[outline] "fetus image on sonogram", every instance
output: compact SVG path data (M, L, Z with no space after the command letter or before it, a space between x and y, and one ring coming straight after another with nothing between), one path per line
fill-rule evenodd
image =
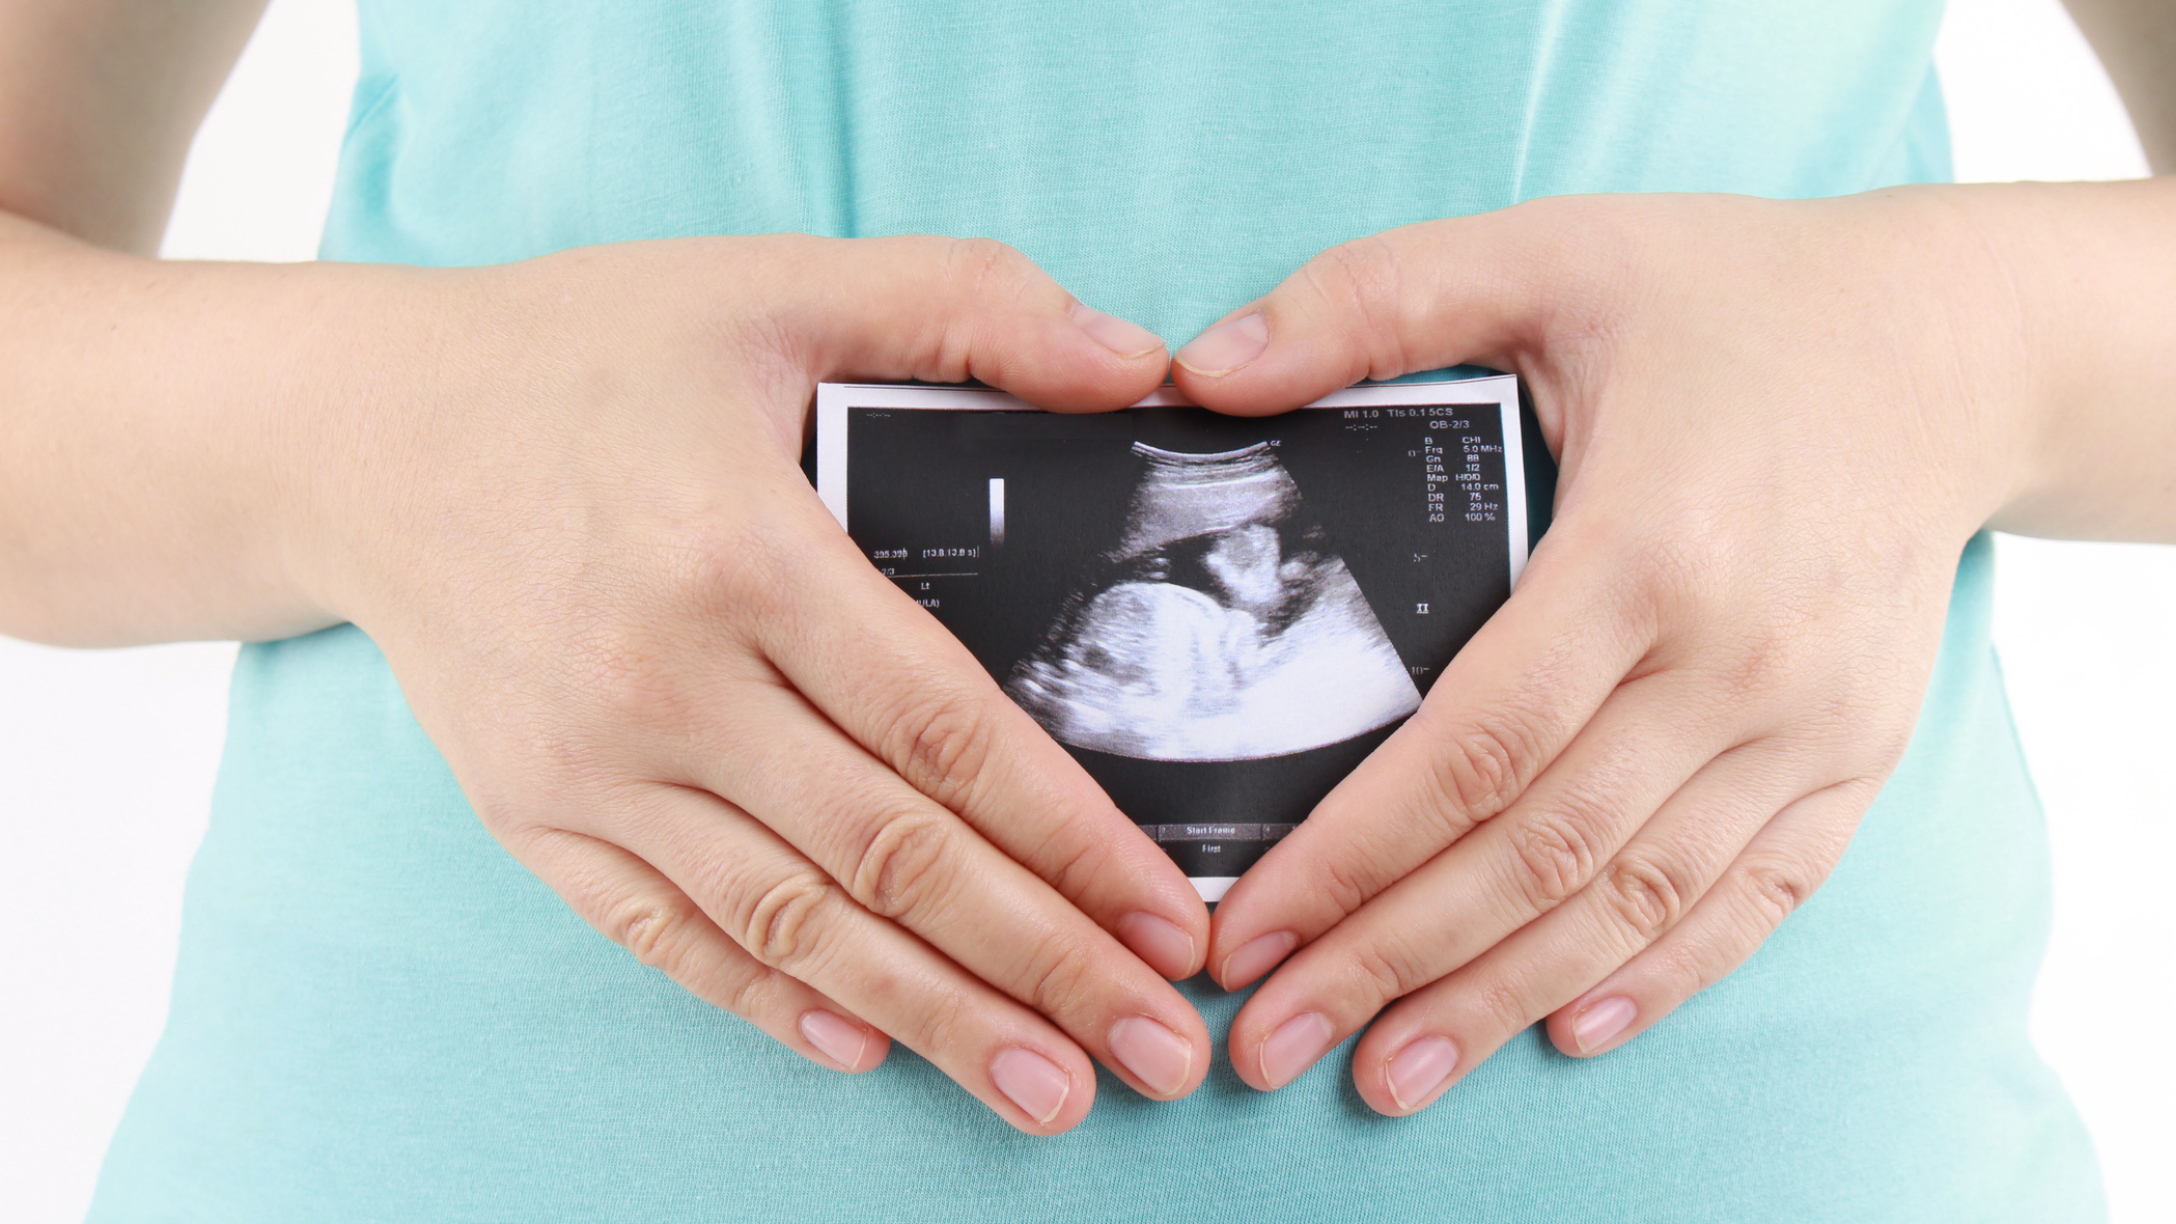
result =
M1414 712L1422 698L1353 576L1303 511L1299 489L1267 442L1216 454L1179 454L1135 442L1133 450L1143 461L1120 542L1097 559L1094 572L1066 600L1042 643L1014 666L1006 691L1064 745L1130 757L1177 761L1235 760L1285 755L1348 740Z

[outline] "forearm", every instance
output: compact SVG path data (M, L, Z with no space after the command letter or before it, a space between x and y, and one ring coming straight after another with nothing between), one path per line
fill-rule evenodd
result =
M2003 321L1986 343L2014 343L2022 359L2025 387L1985 386L1978 393L1994 401L2016 394L2015 408L2028 416L2019 478L1989 525L2021 534L2068 538L2176 542L2176 177L2122 183L2014 184L1939 189L1958 245L1951 247L1971 270L1958 277L1961 306Z
M2093 48L2123 100L2148 162L2158 174L2176 173L2176 76L2169 69L2176 60L2176 4L2168 0L2066 0L2066 7Z
M427 273L357 266L163 263L95 248L19 218L0 213L0 556L0 632L64 645L108 645L191 638L270 638L308 631L342 619L309 577L347 486L371 476L369 459L399 444L372 427L403 411L417 379L395 375L429 368L428 321L412 317L431 297L400 290Z
M157 248L193 134L265 7L262 0L11 0L0 8L0 212L33 219L102 246L148 254Z

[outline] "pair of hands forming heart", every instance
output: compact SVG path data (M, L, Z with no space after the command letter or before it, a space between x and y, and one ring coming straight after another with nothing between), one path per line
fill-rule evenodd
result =
M1900 192L1801 204L1718 197L1588 197L1409 227L1328 251L1168 359L1157 336L1080 305L1018 253L990 241L725 238L590 248L495 270L376 270L367 289L390 304L434 294L435 338L413 355L430 376L320 439L319 477L291 494L308 535L289 572L318 621L354 620L377 641L487 827L593 925L689 989L829 1068L867 1071L900 1039L1025 1132L1054 1135L1090 1110L1094 1057L1140 1092L1168 1100L1195 1089L1213 1056L1205 1024L1167 981L1207 970L1228 989L1267 978L1239 1015L1228 1048L1247 1083L1276 1089L1372 1019L1353 1072L1364 1099L1385 1114L1415 1111L1537 1019L1567 1054L1611 1050L1741 962L1823 879L1905 746L1934 656L1959 551L2027 482L2025 409L1996 391L2020 361L1977 303L1991 273L1945 234L1940 197ZM983 380L1060 412L1117 409L1172 376L1199 404L1242 415L1291 409L1351 382L1473 362L1522 374L1562 468L1558 510L1514 597L1455 660L1420 711L1231 891L1213 920L1180 873L942 629L869 565L818 502L796 465L814 384L833 379Z

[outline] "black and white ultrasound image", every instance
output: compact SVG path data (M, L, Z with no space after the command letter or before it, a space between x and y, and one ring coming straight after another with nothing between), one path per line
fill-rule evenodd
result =
M1261 420L1226 417L1191 408L1141 408L1088 417L1014 411L848 408L846 523L866 555L960 638L1001 684L1192 877L1238 876L1412 713L1450 658L1510 594L1504 441L1497 404L1303 410Z

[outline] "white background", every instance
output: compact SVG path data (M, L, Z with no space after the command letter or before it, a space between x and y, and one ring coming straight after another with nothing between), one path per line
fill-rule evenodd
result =
M0 642L0 1091L0 1213L18 1224L59 1224L81 1217L103 1147L162 1025L185 868L203 828L221 735L231 644L195 644L88 654ZM2176 1219L2176 1173L2166 1101L2176 1090L2176 1046L2163 1026L2176 1012L2168 965L2176 924L2167 881L2176 858L2176 786L2165 770L2176 729L2176 549L2056 543L2003 539L1997 625L2017 715L2052 825L2057 883L2056 927L2034 1014L2039 1047L2068 1083L2098 1142L2119 1224ZM356 60L354 16L345 0L277 0L195 146L165 250L173 257L272 260L308 259L324 214ZM2055 0L1958 0L1944 29L1939 54L1955 125L1959 177L1982 180L2120 178L2144 174L2144 163L2114 93Z

